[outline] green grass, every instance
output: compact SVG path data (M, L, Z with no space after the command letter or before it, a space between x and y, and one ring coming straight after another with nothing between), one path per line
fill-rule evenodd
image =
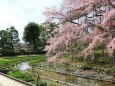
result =
M32 84L36 84L37 86L37 80L36 82L37 78L38 77L34 78L36 77L34 76L29 73L25 71L15 70L16 71L12 71L7 74L13 77L18 78L20 80L26 81L27 82L31 82ZM39 79L38 82L38 84L45 84L45 82L44 81ZM39 85L42 86L47 86L45 85Z
M57 86L56 83L50 83L49 86Z
M24 72L22 72L18 70L14 70L16 71L12 71L7 74L13 77L17 78L21 80L28 81L33 81L35 80L31 77L33 76L31 75L27 72L22 71Z
M41 61L44 61L46 59L45 56L46 55L21 55L21 56L7 57L1 57L0 60L0 69L7 68L8 68L17 64L21 62L28 61L33 65L35 65Z
M40 62L46 60L45 57L46 56L39 56L39 59L32 60L30 63L30 65L35 66Z

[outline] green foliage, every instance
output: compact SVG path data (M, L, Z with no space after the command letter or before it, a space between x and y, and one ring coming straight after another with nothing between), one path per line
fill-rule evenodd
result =
M22 49L18 50L21 51L19 52L23 54L26 53L26 50Z
M34 78L33 80L32 75L27 72L23 71L24 72L18 70L12 71L7 74L13 77L17 78L21 80L28 81L34 81Z
M45 56L43 57L44 56L41 57L40 55L39 59L33 60L30 62L30 65L35 66L40 62L46 60Z
M1 53L4 55L10 55L14 53L15 51L15 49L17 46L20 47L18 46L19 44L18 32L12 25L9 29L8 27L7 30L1 30L0 33L0 41Z
M46 33L47 39L54 36L53 30L57 28L58 27L56 23L52 22L54 23L50 23L46 28Z
M78 62L83 62L84 60L84 58L82 57L78 57L74 60Z
M87 70L91 70L92 68L92 66L88 64L87 64L83 66L82 65L82 69Z
M36 86L48 86L46 82L40 79L39 79L37 84L37 81L35 82Z
M56 83L52 83L50 84L48 85L50 86L57 86Z
M12 46L11 43L10 35L9 35L8 31L4 30L1 30L0 33L0 46L2 50L1 49L1 53L5 55L6 54L14 51Z
M101 57L102 57L102 51L100 50L96 51L94 53L94 58L97 59Z
M19 49L20 49L20 45L19 34L17 30L16 30L14 26L9 27L11 28L7 28L8 34L9 32L9 37L11 40L11 46L12 46L14 50Z
M38 42L39 50L42 50L46 44L47 39L46 34L46 29L44 25L42 23L40 26L39 24L40 32L39 41Z
M94 60L96 63L103 64L107 64L112 62L112 59L105 50L104 55L102 54L102 50L95 50L94 55Z
M115 72L115 65L113 68L112 66L112 71Z
M35 76L33 76L33 75L25 71L20 71L20 70L13 70L13 71L11 71L7 74L20 80L19 79L27 82L30 82L37 85L36 86L47 86L47 83L46 83L43 80L41 80L40 79L38 81L35 79ZM37 82L38 82L38 83ZM37 84L38 84L38 85Z
M101 57L96 61L100 64L108 64L112 63L112 58L110 57Z
M46 43L48 39L54 35L53 32L53 31L57 26L57 24L53 23L51 23L47 28L45 22L44 24L39 25L40 30L39 43L38 41L39 47L39 49L43 49L44 47L47 43Z
M36 50L37 46L37 42L39 39L40 32L39 27L39 25L33 22L31 22L27 24L24 29L24 34L23 38L25 42L29 42L29 44L33 45L33 50Z

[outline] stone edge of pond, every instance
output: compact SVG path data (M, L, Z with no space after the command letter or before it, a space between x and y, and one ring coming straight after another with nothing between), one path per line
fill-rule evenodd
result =
M62 73L59 71L51 70L41 67L37 67L40 69L52 72L60 73L61 74L73 76L78 77L89 79L101 81L109 82L115 84L115 81L113 80L107 80L95 78L84 76L80 75L82 74L76 74L66 73Z
M0 72L0 74L4 76L14 80L24 84L30 86L34 86L36 85L23 81L18 79L8 75L4 74Z
M40 78L45 79L58 83L64 84L70 86L77 86L79 85L72 84L65 82L57 80L50 78L42 76L39 76ZM33 75L37 76L39 75L26 71L29 73Z

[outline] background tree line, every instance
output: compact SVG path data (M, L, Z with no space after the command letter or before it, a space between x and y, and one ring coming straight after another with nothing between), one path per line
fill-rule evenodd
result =
M17 53L32 52L42 52L44 48L44 47L46 44L47 39L51 36L51 32L50 30L56 27L56 24L54 23L51 24L49 28L49 31L48 29L46 30L45 26L46 24L44 23L40 25L36 23L32 22L30 22L24 27L24 31L23 36L24 43L21 43L20 39L19 38L19 34L15 27L13 26L10 27L5 30L0 30L0 54L3 55L13 55Z

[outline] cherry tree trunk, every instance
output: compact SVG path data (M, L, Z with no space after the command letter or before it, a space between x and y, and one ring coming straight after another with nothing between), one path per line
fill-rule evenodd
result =
M115 65L115 50L114 48L113 57L113 65Z

